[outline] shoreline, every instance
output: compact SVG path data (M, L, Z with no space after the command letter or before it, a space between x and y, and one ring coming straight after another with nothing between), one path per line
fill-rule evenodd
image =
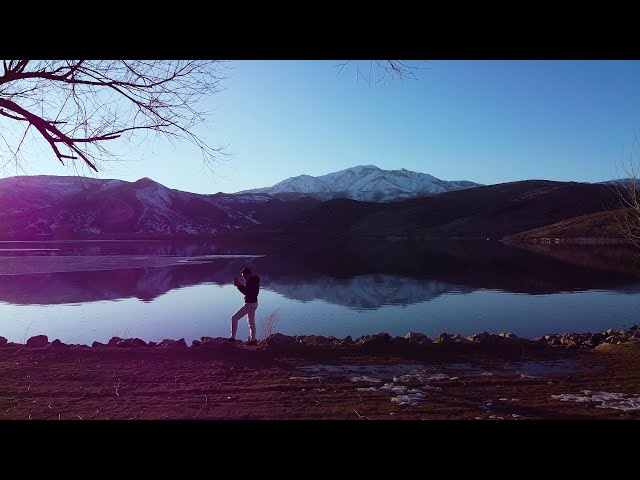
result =
M468 336L444 332L432 339L423 333L409 332L403 337L399 336L393 337L388 332L359 336L355 340L350 336L339 338L333 336L311 335L285 335L278 332L258 341L259 346L277 347L302 345L311 346L321 346L331 348L345 348L372 345L393 345L401 347L405 345L456 344L476 343L485 344L505 343L546 344L553 346L565 346L571 348L597 348L603 344L618 344L634 341L640 341L640 325L634 324L628 328L608 329L600 332L568 333L550 333L531 339L517 336L509 332L494 334L485 331ZM114 336L106 344L95 340L92 344L65 344L57 338L50 342L47 335L36 335L31 337L23 344L8 341L5 337L0 336L0 347L15 346L42 348L69 346L92 348L109 347L137 347L196 347L213 342L217 343L227 340L223 337L212 337L204 336L199 340L195 340L188 346L184 338L175 339L164 339L158 342L151 341L147 342L139 338L123 338ZM245 341L237 339L235 343L242 346Z
M35 335L25 344L0 341L0 376L4 379L0 405L0 420L325 420L439 420L640 419L640 332L636 325L623 332L612 329L595 334L551 334L533 340L482 333L466 338L443 334L432 340L414 332L395 339L384 333L351 340L311 335L298 338L275 334L253 346L241 341L231 343L220 337L204 337L188 348L184 340L165 340L152 346L138 339L112 339L111 344L67 345Z

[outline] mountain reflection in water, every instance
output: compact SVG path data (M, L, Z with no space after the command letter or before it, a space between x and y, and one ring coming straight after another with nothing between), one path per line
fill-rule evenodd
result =
M48 305L134 298L150 301L170 291L204 283L229 285L243 266L249 265L261 276L262 287L297 301L319 300L356 309L375 309L385 305L408 305L428 301L446 293L467 293L482 289L534 295L593 290L608 290L623 293L639 293L640 284L631 248L617 246L541 246L512 247L497 242L461 240L442 243L413 243L365 242L355 247L333 250L291 250L286 253L270 253L263 256L225 257L234 250L207 243L151 242L13 243L0 245L0 302L19 305ZM235 252L245 254L261 254L257 246L255 251Z

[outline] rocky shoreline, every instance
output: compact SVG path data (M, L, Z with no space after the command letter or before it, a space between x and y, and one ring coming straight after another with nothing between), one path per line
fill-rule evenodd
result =
M203 337L188 346L184 339L147 342L140 339L113 337L107 344L69 345L42 335L31 337L23 344L10 342L0 336L0 377L3 383L0 398L0 420L323 420L417 420L640 419L640 328L636 326L593 333L550 334L534 339L520 338L506 331L498 335L484 332L467 337L443 333L432 339L415 331L395 338L385 332L353 339L309 335L291 336L275 333L253 346L241 341L229 342L220 337Z
M332 336L306 335L290 336L275 332L257 343L260 347L299 347L303 346L333 348L354 348L372 346L389 345L404 346L402 345L459 344L473 343L486 345L525 344L549 345L555 347L563 346L568 348L597 349L602 345L621 344L629 342L640 341L640 327L635 324L627 329L610 329L599 332L548 334L532 339L523 338L509 332L494 334L485 331L469 336L463 336L444 332L433 339L422 333L410 332L403 337L399 336L393 337L385 332L372 335L365 335L354 339L350 336L340 339ZM159 342L146 342L139 338L128 338L112 337L107 344L96 341L92 343L91 348L112 347L126 348L143 347L174 347L189 348L185 340L164 339ZM65 346L88 347L82 344L66 344L57 339L50 342L46 335L37 335L29 338L23 346L37 348L49 348ZM204 337L192 341L191 348L222 343L227 340L222 337ZM0 346L20 346L21 344L10 342L4 337L0 336ZM242 346L246 343L237 339L237 345Z

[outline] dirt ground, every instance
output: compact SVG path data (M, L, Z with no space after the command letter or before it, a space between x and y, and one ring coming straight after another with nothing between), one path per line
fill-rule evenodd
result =
M223 338L195 347L98 347L57 345L35 348L10 343L0 347L0 419L7 420L318 420L457 420L602 419L619 420L640 419L640 343L634 342L590 350L517 343L505 345L459 344L353 346L324 348L299 345L284 347L224 343Z

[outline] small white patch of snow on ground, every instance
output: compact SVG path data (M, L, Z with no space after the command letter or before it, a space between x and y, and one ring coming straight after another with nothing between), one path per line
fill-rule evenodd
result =
M355 389L362 392L366 391L378 391L378 388L374 387L363 387Z
M584 395L574 394L567 394L551 395L552 398L562 401L587 402L598 402L601 404L596 406L596 408L610 408L625 411L633 411L640 410L640 398L630 398L629 395L622 393L600 392L596 392L588 390L583 390Z
M421 387L423 391L430 391L428 390L435 391L442 391L442 388L437 386L425 385Z
M289 380L300 380L304 381L311 380L319 380L322 378L319 376L313 376L311 377L290 377Z
M391 398L391 401L399 404L400 405L411 405L413 406L418 404L424 400L424 395L419 393L413 393L415 394L401 395Z
M395 386L392 384L386 384L382 387L379 387L379 390L382 391L390 393L399 394L403 394L407 391L407 387L401 386Z
M378 383L382 383L382 380L372 377L365 375L361 375L363 376L352 377L351 380L353 382L363 382Z
M484 371L479 374L482 376L494 376L494 373L490 372L488 372Z
M427 382L433 380L447 380L456 379L459 377L449 377L449 375L443 374L439 374L424 375L425 371L417 371L402 375L398 377L394 377L393 380L395 382L400 382L404 383L413 382L417 381L422 383Z

